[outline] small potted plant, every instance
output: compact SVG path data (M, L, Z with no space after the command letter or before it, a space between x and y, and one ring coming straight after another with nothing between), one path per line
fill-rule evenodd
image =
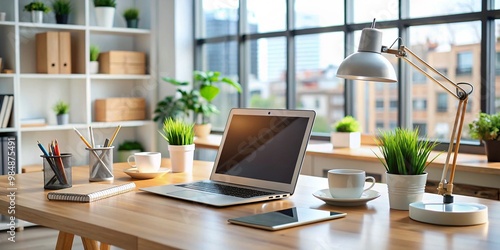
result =
M68 22L68 18L71 11L71 4L70 0L54 0L52 3L52 8L55 14L56 22L58 24L67 24Z
M241 94L241 84L226 77L222 77L220 72L214 71L194 71L194 81L190 90L185 90L181 88L190 84L168 77L161 78L165 81L179 87L176 92L177 95L168 96L159 102L154 112L155 114L154 121L163 121L168 118L182 118L192 116L193 123L195 123L195 132L197 137L205 137L211 132L210 115L219 113L218 109L212 102L219 93L221 89L216 84L226 84L232 87Z
M143 151L143 147L141 143L137 141L129 140L125 140L125 141L118 145L118 162L127 162L127 158L135 153L138 153Z
M114 15L115 14L116 0L94 0L95 13L97 26L110 28L113 27Z
M360 126L358 121L354 117L350 116L346 116L332 126L331 138L331 142L333 147L344 148L359 148L361 143L361 139Z
M53 107L53 111L55 112L57 120L57 124L60 125L68 124L69 118L69 104L61 100L57 102L56 102L54 106Z
M123 16L125 18L126 22L128 28L138 28L139 14L139 9L137 8L129 8L124 11Z
M469 124L470 134L471 138L481 140L484 144L488 162L500 162L500 113L492 114L480 113L478 118Z
M418 128L413 130L401 128L397 128L393 131L381 132L378 143L382 156L375 154L386 169L386 180L388 187L390 206L392 209L405 210L409 210L409 204L413 202L421 201L423 196L427 179L427 174L425 171L427 167L439 154L430 160L428 160L432 150L438 145L439 142L420 139Z
M46 13L50 12L51 9L47 6L41 1L34 1L24 6L24 11L31 12L31 19L33 23L43 23L43 14Z
M99 64L98 59L100 52L100 51L99 47L95 45L91 45L90 48L90 56L89 69L89 73L92 74L97 74L99 71Z
M193 128L194 124L185 122L180 119L169 118L164 121L163 126L161 131L159 131L162 136L168 143L168 148L170 155L172 172L191 172L193 163L195 146L194 143L194 130Z

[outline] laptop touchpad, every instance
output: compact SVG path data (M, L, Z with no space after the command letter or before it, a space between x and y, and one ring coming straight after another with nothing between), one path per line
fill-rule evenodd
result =
M187 190L183 190L181 191L171 192L170 195L171 195L184 198L197 198L211 196L214 194L209 194L195 191Z

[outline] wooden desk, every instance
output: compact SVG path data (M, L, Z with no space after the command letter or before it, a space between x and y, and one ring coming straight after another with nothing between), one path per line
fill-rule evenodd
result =
M456 195L455 200L479 203L487 205L489 209L489 223L470 227L446 227L426 224L410 220L407 211L390 210L385 184L376 184L375 189L381 192L381 197L369 202L366 206L356 207L339 207L329 206L312 196L312 193L327 186L327 179L309 176L300 176L295 194L288 199L222 208L217 208L163 197L139 191L128 193L91 203L80 203L48 201L44 190L42 172L16 175L15 214L18 218L127 249L162 249L171 248L194 249L387 249L500 249L500 202ZM235 217L287 208L292 206L308 207L317 209L342 211L347 212L346 218L272 232L228 224L227 219ZM204 178L208 177L212 163L199 161L195 163L193 174L170 173L159 179L147 180L134 180L138 187L175 183ZM9 206L7 176L0 176L0 212L6 214ZM74 167L73 172L74 184L88 183L88 167ZM128 166L124 164L115 164L115 184L132 180L121 171ZM426 194L425 200L440 200L441 196ZM169 161L165 159L162 166L169 166Z

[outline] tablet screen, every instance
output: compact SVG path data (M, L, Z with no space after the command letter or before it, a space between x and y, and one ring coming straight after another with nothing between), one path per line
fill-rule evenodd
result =
M258 214L231 219L227 220L231 223L247 226L269 230L277 230L321 221L344 217L346 213L319 210L307 208L294 207L287 209Z

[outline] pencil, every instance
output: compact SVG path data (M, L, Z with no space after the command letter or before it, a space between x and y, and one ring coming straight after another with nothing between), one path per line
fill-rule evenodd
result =
M73 128L80 138L85 144L88 148L92 148L92 147L89 143L79 131L75 128Z
M60 150L59 147L58 142L59 141L55 140L54 147L54 155L59 157L56 158L58 164L56 164L60 171L61 171L63 179L66 182L63 184L68 184L68 180L65 172L63 162L61 156Z
M111 147L117 135L119 130L120 130L121 126L122 125L117 125L119 126L115 129L114 133L111 138L109 142L109 147Z
M46 158L47 161L52 170L57 178L62 185L63 183L63 178L60 172L56 166L54 166L54 163L53 163L49 154L42 144L38 141L37 142L38 146ZM49 182L51 182L50 180Z
M94 137L93 130L91 126L89 126L89 136L91 141L90 143L93 149L95 146Z

